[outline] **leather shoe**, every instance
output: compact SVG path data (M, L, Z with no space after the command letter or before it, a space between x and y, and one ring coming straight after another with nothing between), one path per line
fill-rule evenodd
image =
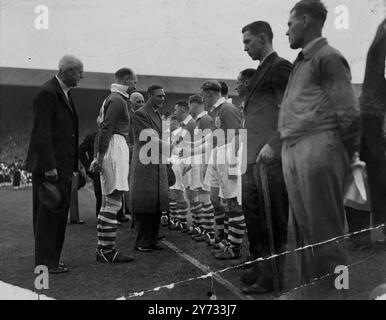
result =
M241 281L244 285L249 286L253 285L257 281L259 274L259 272L254 268L249 271L245 272L241 275Z
M246 286L242 288L242 293L247 295L250 294L255 294L257 295L262 294L266 294L274 291L273 290L272 288L267 288L260 286L257 282L250 286Z
M154 245L156 246L152 246L151 249L158 251L162 251L165 249L163 247L159 245Z
M135 247L135 250L143 253L148 253L153 251L153 249L148 247Z
M376 241L376 244L382 246L386 246L386 237L385 239Z
M63 267L57 266L59 267L49 269L49 274L60 274L69 272L69 269L67 267Z
M98 262L107 263L111 263L115 264L120 263L129 263L133 261L133 257L126 255L122 254L116 250L114 249L112 250L107 251L97 250L96 253L96 261Z

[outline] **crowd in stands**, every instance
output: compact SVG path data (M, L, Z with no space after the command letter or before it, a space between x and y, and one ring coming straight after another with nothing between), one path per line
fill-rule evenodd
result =
M11 163L0 162L0 188L8 187L12 186L15 190L19 190L28 187L32 187L32 174L27 172L24 165L22 160L18 159Z

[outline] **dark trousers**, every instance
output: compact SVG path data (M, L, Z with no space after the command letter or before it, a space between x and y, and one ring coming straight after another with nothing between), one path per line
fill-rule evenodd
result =
M372 208L373 216L373 223L376 225L386 223L386 165L385 144L383 134L384 116L382 117L372 114L362 114L362 139L361 156L362 160L366 162Z
M71 191L70 208L70 221L73 222L79 222L80 219L79 214L79 208L78 193L79 173L76 174L76 175L72 177Z
M135 247L144 247L149 248L157 245L159 233L159 229L161 218L161 213L134 213L134 218L135 240Z
M349 233L357 232L363 230L370 228L370 221L371 213L368 211L363 211L348 207L345 207L347 221L349 229ZM371 232L367 231L357 235L352 235L351 239L354 245L371 245Z
M59 183L63 184L65 192L67 192L68 196L60 211L61 212L53 212L41 205L38 196L38 191L40 186L44 181L44 177L40 174L33 174L33 225L35 241L35 265L44 265L50 268L54 268L58 266L63 246L70 202L71 184L71 178L64 179L60 178Z
M100 178L100 174L98 173L94 173L93 180L94 192L96 200L96 216L98 217L102 204L102 195Z
M252 258L265 257L270 256L270 251L267 224L264 201L258 169L256 164L248 164L246 173L242 176L242 197L243 209L246 222L250 254ZM288 199L280 162L267 166L267 172L271 207L272 225L275 250L275 253L285 252L287 239L288 207ZM267 287L272 287L272 272L271 261L259 263L255 268L259 275L258 281L260 285ZM285 261L284 256L277 259L277 263L279 278L282 283L283 279Z

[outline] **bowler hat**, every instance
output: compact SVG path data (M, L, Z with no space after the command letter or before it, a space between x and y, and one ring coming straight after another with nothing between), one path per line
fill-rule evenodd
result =
M65 192L63 184L59 182L44 182L39 188L38 193L38 197L41 204L46 208L51 211L55 213L63 211L64 206L68 201L69 195Z

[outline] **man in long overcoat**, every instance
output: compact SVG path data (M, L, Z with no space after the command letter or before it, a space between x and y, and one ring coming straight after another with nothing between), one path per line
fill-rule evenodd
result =
M169 190L166 164L161 154L163 150L170 150L170 146L162 141L162 121L159 109L163 106L165 99L165 94L163 88L157 85L153 85L148 90L149 98L146 104L133 114L134 150L130 179L130 209L134 216L135 234L135 250L142 252L150 252L153 250L162 250L162 247L157 244L161 217L161 213L167 211L169 198Z
M46 265L51 273L55 274L68 272L68 268L60 262L60 258L63 246L70 202L71 180L74 172L78 172L78 138L79 134L77 110L71 96L70 89L77 86L78 82L83 78L83 63L74 56L66 55L59 61L59 71L57 75L47 82L38 90L33 102L34 119L27 159L27 168L33 175L33 227L35 239L35 265ZM61 191L62 200L60 206L55 210L42 204L39 194L40 187L46 182L51 182L57 184Z

